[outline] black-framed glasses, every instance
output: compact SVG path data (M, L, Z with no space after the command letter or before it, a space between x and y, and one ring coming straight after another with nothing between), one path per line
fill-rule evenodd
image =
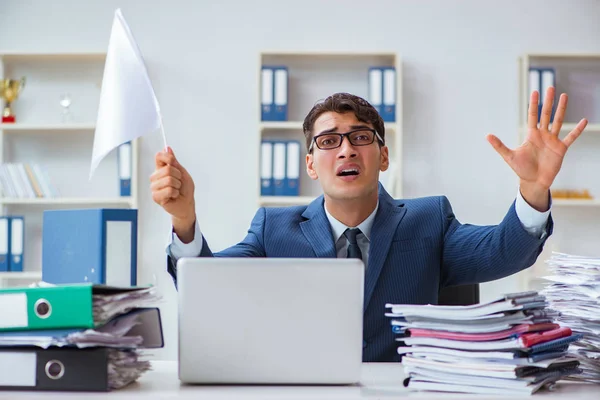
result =
M361 128L345 133L326 133L313 137L313 140L309 148L309 153L311 152L315 144L320 150L331 150L340 147L343 141L344 137L347 137L352 146L364 146L372 144L376 137L383 146L384 141L375 129L367 128Z

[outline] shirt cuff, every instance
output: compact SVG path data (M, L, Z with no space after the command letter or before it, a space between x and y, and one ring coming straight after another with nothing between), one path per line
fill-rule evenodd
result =
M538 211L529 205L522 196L519 188L516 200L515 207L516 213L524 229L532 235L541 239L545 238L547 234L546 229L547 222L549 217L552 204L552 199L549 193L549 208L547 211L543 212Z
M184 257L197 257L201 252L203 243L201 230L200 230L198 222L196 220L194 238L190 243L183 243L178 236L174 233L173 228L171 228L170 239L167 249L167 253L173 258L173 263L175 266L178 259Z

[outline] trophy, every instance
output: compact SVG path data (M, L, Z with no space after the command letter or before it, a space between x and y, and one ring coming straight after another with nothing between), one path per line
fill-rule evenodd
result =
M5 79L0 79L0 97L4 99L6 102L2 115L2 123L15 123L15 116L13 115L10 107L12 102L16 99L25 86L25 77L22 77L21 80Z

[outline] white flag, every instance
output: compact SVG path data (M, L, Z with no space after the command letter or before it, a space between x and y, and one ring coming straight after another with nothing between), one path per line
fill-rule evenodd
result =
M103 158L119 145L151 132L161 129L166 146L159 106L142 58L141 53L121 12L118 8L114 17L105 64L94 140L90 174L90 179Z

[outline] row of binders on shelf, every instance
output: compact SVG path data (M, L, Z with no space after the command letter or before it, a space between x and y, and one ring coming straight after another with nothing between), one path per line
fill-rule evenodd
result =
M0 272L23 272L23 262L25 238L24 220L24 216L0 216Z
M123 286L137 285L137 209L120 209L90 208L88 209L71 209L45 210L43 214L42 235L42 279L47 282L60 283L85 282ZM24 224L24 216L0 216L0 272L20 272L24 270L24 248L28 242Z
M536 90L539 94L538 111L538 123L541 118L541 112L546 92L549 87L556 87L556 73L554 68L546 67L531 67L529 70L529 94ZM554 116L556 109L556 104L553 104L551 118L551 122L553 122Z
M288 68L284 66L263 66L261 70L261 121L288 121L288 86L289 81L288 74Z
M57 189L51 181L48 174L47 169L35 163L5 163L0 165L0 188L2 197L15 198L54 198L59 196Z
M496 394L515 395L532 394L543 388L551 388L560 380L581 374L580 361L568 352L569 346L582 339L583 335L573 332L568 326L562 326L555 321L559 313L549 308L546 297L534 291L504 295L492 301L468 306L450 306L395 304L386 305L398 346L397 351L401 358L407 378L404 383L409 389L496 395Z
M368 100L381 116L384 122L395 122L396 108L396 70L392 67L371 67L369 70L369 96Z
M289 71L287 66L270 66L264 65L261 70L261 121L288 121L289 85ZM377 110L385 122L395 122L396 108L397 87L396 68L384 66L382 67L371 67L368 71L368 100Z
M261 163L260 174L261 196L299 196L300 160L300 151L301 146L299 141L285 140L268 140L264 139L261 144Z

